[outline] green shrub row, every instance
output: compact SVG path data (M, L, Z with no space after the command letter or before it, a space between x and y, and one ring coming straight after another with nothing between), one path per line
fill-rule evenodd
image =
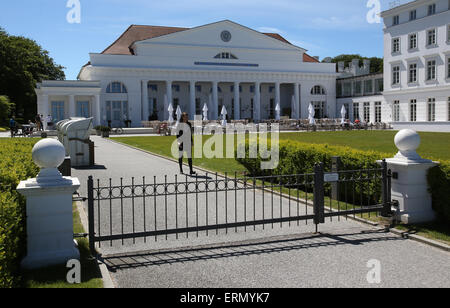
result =
M336 146L332 146L324 144L313 144L284 140L280 140L279 164L274 170L261 170L261 162L263 161L259 155L256 159L249 159L249 152L255 149L249 148L248 139L245 146L246 158L242 159L236 158L249 172L253 176L264 176L313 173L315 164L323 161L325 172L331 172L332 157L337 156L341 157L342 164L341 170L375 169L381 167L376 161L393 156L392 154L373 151L366 151L353 149L349 147ZM430 169L428 177L429 189L432 195L433 201L433 207L438 214L439 218L450 221L450 162L446 161L439 161L442 163L437 167ZM340 185L340 199L346 201L352 201L355 205L362 204L370 204L370 202L377 201L381 198L381 194L379 182L375 181L368 181L361 184L356 184ZM372 175L363 173L359 176L365 178ZM325 193L330 194L329 188Z
M20 283L19 274L19 267L20 261L25 252L26 235L25 230L25 200L21 195L16 192L16 188L20 181L37 176L38 168L32 161L31 152L33 146L37 140L17 139L4 139L0 141L0 288L5 288L16 287Z

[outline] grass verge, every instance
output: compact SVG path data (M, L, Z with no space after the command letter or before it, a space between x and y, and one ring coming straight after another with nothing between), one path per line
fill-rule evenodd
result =
M28 288L103 288L103 283L101 273L96 260L92 258L89 248L88 240L84 238L77 240L81 258L81 284L70 284L66 282L66 277L68 270L65 265L54 266L42 269L28 271L23 273L23 287ZM74 233L85 233L76 206L74 205L73 209Z
M424 224L408 225L400 224L396 226L397 229L408 232L410 234L415 234L423 237L441 242L450 245L450 225L443 222L435 221L437 222L428 223Z

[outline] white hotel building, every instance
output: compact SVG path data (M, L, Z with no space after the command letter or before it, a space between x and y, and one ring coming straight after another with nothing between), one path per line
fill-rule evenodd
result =
M101 53L90 53L90 62L81 69L77 81L45 81L37 86L38 114L51 114L55 122L70 117L94 117L96 125L110 122L113 127L123 127L126 120L131 120L131 127L142 127L142 122L151 119L168 120L168 103L173 102L175 110L179 104L183 112L188 112L191 118L202 113L203 105L208 104L209 119L218 119L222 106L226 106L230 119L252 119L257 121L275 118L275 106L280 103L282 116L292 116L297 119L308 117L308 105L312 102L323 116L334 117L336 113L336 65L329 63L322 63L307 54L305 49L293 45L277 34L261 33L230 21L223 21L190 29L132 25L114 43Z
M384 20L384 100L392 109L392 119L388 120L393 123L394 128L398 129L409 127L422 131L445 131L450 132L450 0L416 0L384 12L380 15Z

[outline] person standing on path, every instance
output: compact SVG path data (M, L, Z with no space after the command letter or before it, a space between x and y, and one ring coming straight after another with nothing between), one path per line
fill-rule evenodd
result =
M14 117L11 117L9 123L9 125L11 133L11 138L14 138L16 131L16 123Z
M192 136L192 124L188 121L189 117L188 113L183 113L181 117L181 121L177 125L177 137L179 152L179 162L180 170L181 174L184 174L183 167L183 161L184 153L186 151L190 170L190 175L196 175L196 173L193 169L192 152L193 137Z

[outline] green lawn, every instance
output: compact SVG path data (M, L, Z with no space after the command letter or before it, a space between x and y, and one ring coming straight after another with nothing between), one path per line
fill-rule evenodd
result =
M100 271L96 260L92 258L89 248L88 239L77 239L81 257L81 284L70 284L66 282L66 276L69 269L64 266L66 265L55 266L43 269L36 270L23 273L23 286L26 288L102 288L103 284ZM74 216L74 232L80 234L86 233L85 232L78 213L74 205L73 218Z
M351 147L356 149L365 150L371 150L386 153L390 153L394 154L398 151L394 143L394 138L397 132L395 131L345 131L343 132L320 132L298 133L284 133L280 134L280 139L290 140L309 143L334 145ZM421 132L421 145L418 151L420 155L426 158L430 158L446 160L450 160L450 133L431 133Z

